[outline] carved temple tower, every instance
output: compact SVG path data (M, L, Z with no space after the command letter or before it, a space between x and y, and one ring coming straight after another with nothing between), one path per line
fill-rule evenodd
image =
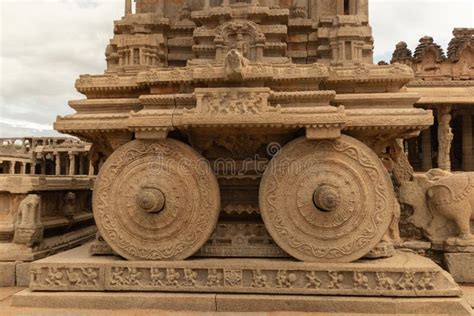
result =
M143 70L152 67L182 66L209 62L215 60L222 61L227 51L232 48L237 48L247 58L253 61L261 61L275 63L285 63L290 61L300 64L317 62L335 65L346 65L356 63L372 63L373 40L368 20L368 0L339 0L335 1L313 0L278 1L274 0L220 1L209 0L175 1L151 0L137 0L134 15L131 0L126 0L125 5L125 17L115 22L114 37L106 51L109 72L130 72Z

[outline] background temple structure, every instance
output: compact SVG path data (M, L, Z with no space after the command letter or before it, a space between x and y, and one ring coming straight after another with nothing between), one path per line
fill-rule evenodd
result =
M78 246L92 239L95 235L96 229L93 221L91 199L94 176L94 168L90 165L88 156L91 145L72 138L18 138L0 139L0 286L25 286L29 284L29 262Z
M407 85L407 90L421 95L421 99L417 102L417 106L433 110L435 115L435 124L428 130L423 131L419 138L408 141L409 160L416 170L427 171L433 168L439 168L449 171L474 171L473 117L474 113L474 28L456 28L453 32L453 38L449 44L446 55L442 47L434 42L433 38L428 36L422 37L413 54L405 42L398 43L392 57L391 63L399 63L412 66L416 78Z

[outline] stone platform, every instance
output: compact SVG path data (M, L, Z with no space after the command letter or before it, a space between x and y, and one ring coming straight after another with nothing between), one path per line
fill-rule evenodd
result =
M384 314L404 313L421 314L428 312L432 314L469 315L471 310L461 298L462 292L450 275L428 259L411 253L399 252L395 257L377 260L366 260L345 264L326 264L302 262L285 259L225 259L195 258L183 261L145 262L126 261L114 256L89 256L87 244L72 250L31 263L31 288L14 296L12 305L27 307L71 307L90 306L107 309L112 308L137 307L175 310L230 311L312 311L346 313L351 312L362 312Z
M451 316L464 315L471 315L471 308L462 298L400 298L376 297L324 296L286 295L268 295L224 294L158 293L129 292L125 293L89 292L32 292L27 289L13 295L12 307L50 308L67 310L74 309L86 309L116 311L133 309L137 314L142 310L146 310L163 311L181 311L204 312L225 312L233 312L232 316L237 312L281 312L298 311L311 312L311 315L365 315L369 314L382 315L447 315ZM87 312L80 315L89 315ZM102 315L102 313L96 313L95 315Z

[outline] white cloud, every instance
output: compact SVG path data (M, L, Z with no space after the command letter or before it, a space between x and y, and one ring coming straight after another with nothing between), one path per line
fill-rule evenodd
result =
M74 80L82 73L102 73L105 68L104 54L106 45L113 34L113 19L119 19L123 14L124 0L0 0L0 136L47 135L55 134L50 129L57 115L62 115L74 112L67 105L68 100L83 98L74 89ZM413 51L416 46L419 38L425 35L433 36L438 43L446 49L453 27L474 27L474 0L370 0L371 23L373 27L375 42L375 60L389 60L396 43L403 39Z
M389 61L396 44L400 41L406 41L410 49L414 50L418 44L419 39L425 35L432 36L437 43L446 51L448 44L452 37L452 30L456 27L474 27L474 0L370 0L370 18L373 29L373 35L375 39L375 50L374 55L375 63L379 60L384 60Z

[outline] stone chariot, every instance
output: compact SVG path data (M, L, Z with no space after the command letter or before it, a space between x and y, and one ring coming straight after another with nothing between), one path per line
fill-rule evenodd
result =
M94 191L93 204L94 216L101 236L116 254L130 260L182 260L200 252L210 240L218 240L220 223L233 228L226 231L232 243L225 252L209 251L215 256L267 256L263 250L249 255L245 249L271 244L300 261L331 263L352 262L366 256L387 236L398 207L389 173L383 162L399 139L412 137L433 123L432 112L412 107L418 97L403 91L403 86L413 78L412 69L402 65L372 65L372 41L367 21L366 2L361 0L352 15L317 19L309 17L304 9L259 1L190 2L137 1L137 14L132 14L127 0L127 15L115 24L115 36L107 50L108 70L104 75L82 75L75 86L88 99L69 103L78 113L57 119L55 129L75 135L94 144L95 163L100 169ZM234 242L242 233L237 227L247 227L256 241Z

